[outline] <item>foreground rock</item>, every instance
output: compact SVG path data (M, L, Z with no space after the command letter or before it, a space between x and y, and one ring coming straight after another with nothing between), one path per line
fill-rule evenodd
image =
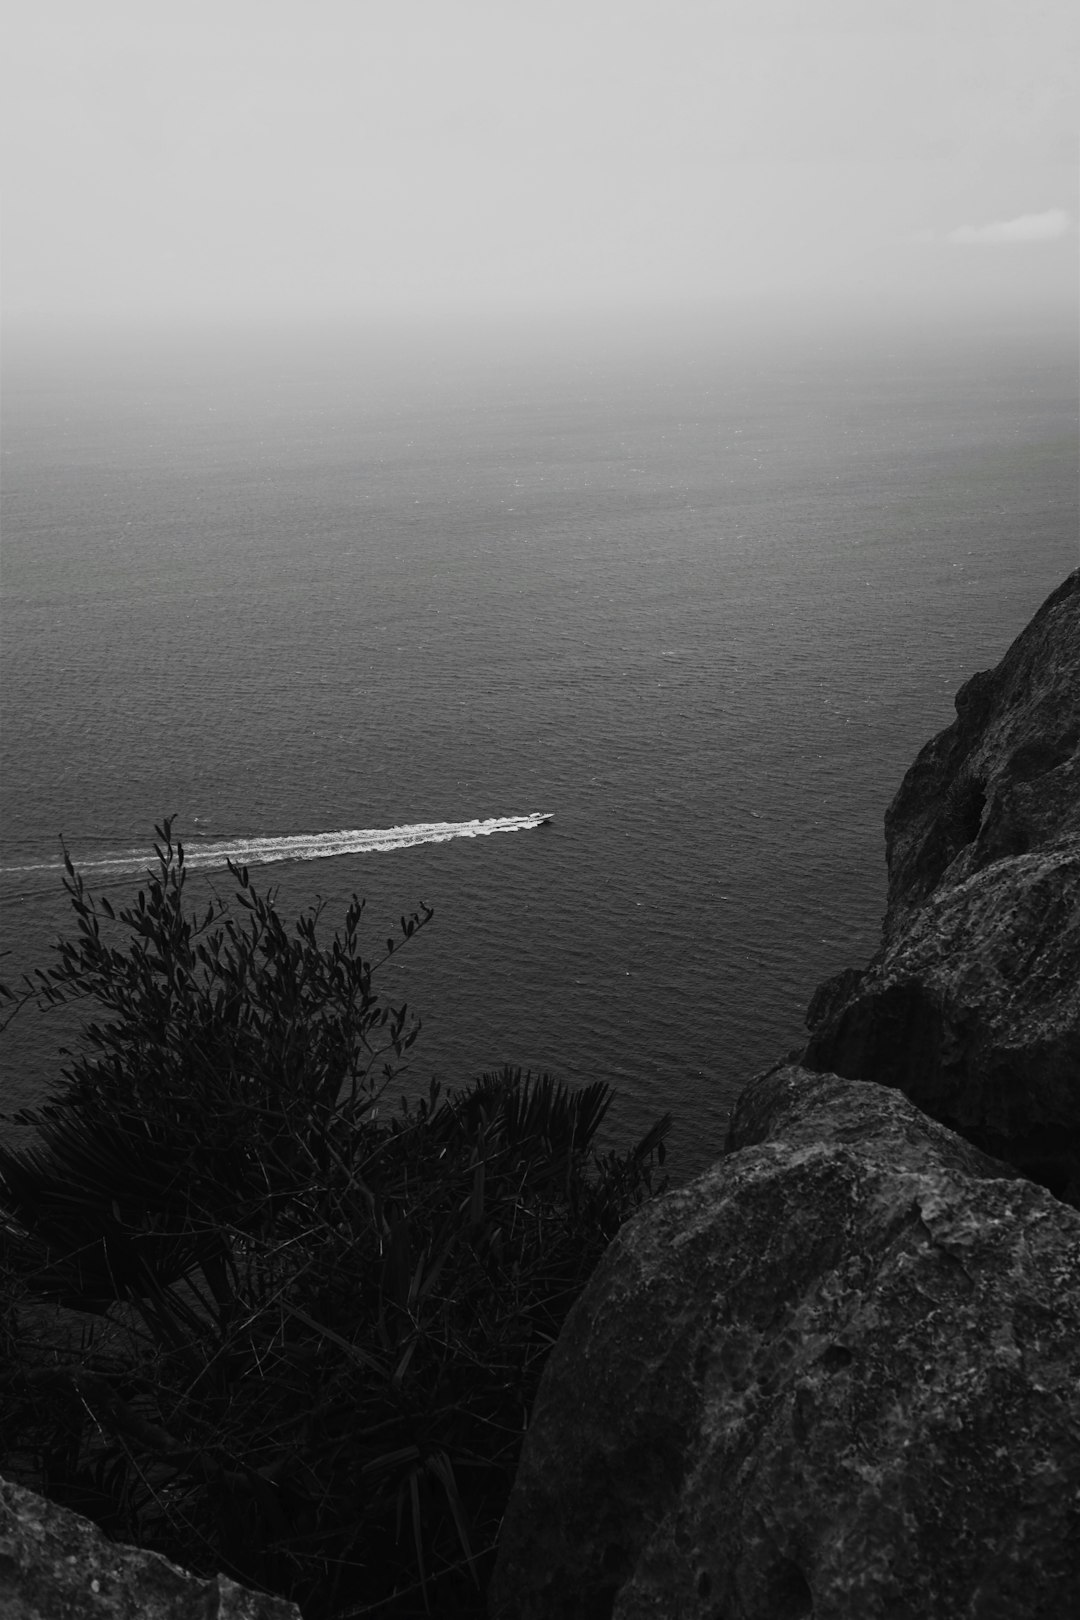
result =
M1051 1188L1059 1196L1080 1204L1080 576L1077 571L1054 592L994 670L972 677L956 696L957 721L922 749L885 817L889 891L883 949L865 972L847 972L818 989L807 1016L812 1035L803 1061L812 1068L901 1088L928 1113Z
M718 1620L907 1620L1066 1620L1080 1608L1080 1216L924 1116L897 1091L788 1067L759 1078L744 1095L733 1122L729 1156L701 1179L652 1206L624 1228L569 1318L544 1377L501 1541L491 1612L495 1617Z
M112 1543L89 1521L6 1481L0 1480L0 1614L7 1620L189 1620L300 1620L300 1611L285 1599L252 1593L220 1575L209 1581L190 1575L156 1554Z

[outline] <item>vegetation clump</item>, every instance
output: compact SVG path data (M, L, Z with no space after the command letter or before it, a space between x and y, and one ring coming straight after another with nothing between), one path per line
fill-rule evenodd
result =
M401 938L372 963L360 951L361 902L354 897L341 930L325 941L317 906L289 926L239 866L232 901L189 906L183 847L164 822L146 885L124 910L91 893L68 859L66 883L77 927L25 992L51 1003L87 998L96 1010L52 1100L17 1117L34 1132L27 1146L0 1148L0 1251L5 1359L0 1388L4 1472L96 1520L111 1536L156 1549L200 1574L216 1573L295 1598L307 1619L368 1615L478 1615L526 1423L545 1358L573 1301L617 1228L653 1191L669 1116L628 1152L600 1154L595 1138L613 1097L603 1081L576 1090L509 1069L390 1108L386 1097L419 1027L374 989L376 970L432 916L427 907L401 920Z

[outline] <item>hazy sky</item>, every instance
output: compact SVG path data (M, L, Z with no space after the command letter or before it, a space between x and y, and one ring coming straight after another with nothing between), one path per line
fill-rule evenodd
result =
M3 48L5 305L10 315L305 313L453 306L694 304L699 299L831 297L841 305L896 299L1067 306L1076 294L1080 8L1071 0L92 0L12 0Z

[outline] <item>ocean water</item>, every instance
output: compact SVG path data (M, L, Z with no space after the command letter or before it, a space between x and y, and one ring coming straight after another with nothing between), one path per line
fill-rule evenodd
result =
M436 914L383 981L424 1020L403 1087L455 1083L503 1061L618 1088L611 1133L624 1141L666 1108L676 1113L670 1168L681 1179L718 1154L732 1100L754 1072L800 1042L804 1007L819 980L876 948L884 890L882 814L919 746L951 719L956 686L995 660L1077 559L1077 391L1074 335L1029 324L1008 329L687 324L620 330L206 331L117 342L9 343L4 425L3 678L0 970L9 981L43 960L66 915L57 870L61 839L115 902L138 887L139 857L165 814L210 868L241 847L288 911L322 897L332 922L354 890L367 897L372 949L421 900ZM69 1024L26 1013L2 1037L0 1109L30 1104L48 1089Z

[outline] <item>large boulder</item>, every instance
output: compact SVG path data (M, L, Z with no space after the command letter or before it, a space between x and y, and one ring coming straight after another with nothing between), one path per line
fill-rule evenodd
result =
M927 1112L1072 1202L1080 1202L1080 578L1077 571L1054 592L994 670L971 678L956 696L957 721L922 749L885 816L889 893L882 949L866 970L845 972L818 989L808 1011L810 1038L803 1061L812 1068L901 1088Z
M221 1575L208 1580L191 1575L157 1554L110 1542L92 1522L5 1480L0 1480L0 1614L7 1620L163 1620L301 1620L299 1609L287 1599L251 1592Z
M726 1158L700 1179L649 1207L623 1229L569 1317L545 1372L502 1533L490 1609L496 1620L720 1620L1065 1620L1080 1612L1080 1215L925 1116L896 1090L785 1066L754 1081L737 1107Z

